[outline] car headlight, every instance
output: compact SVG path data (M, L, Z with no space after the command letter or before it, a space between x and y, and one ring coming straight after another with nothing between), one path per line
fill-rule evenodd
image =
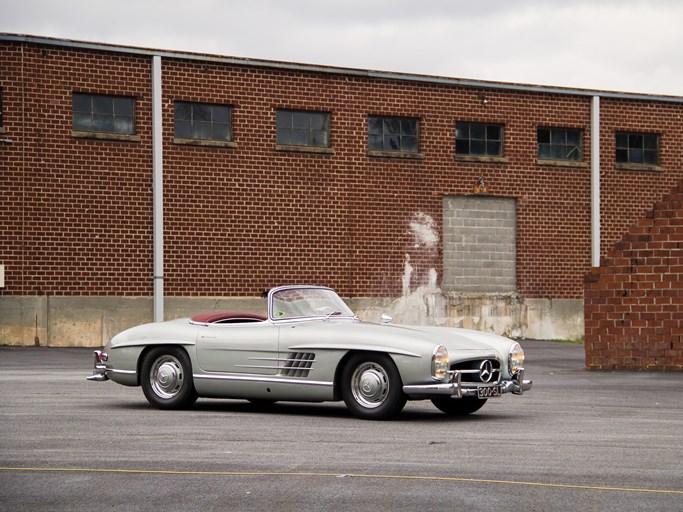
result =
M510 374L513 375L517 373L521 369L524 367L524 361L525 357L524 352L520 344L515 342L510 348L509 352L508 361L508 369Z
M443 380L447 378L449 368L448 351L443 345L437 345L434 349L431 363L432 377L436 380Z

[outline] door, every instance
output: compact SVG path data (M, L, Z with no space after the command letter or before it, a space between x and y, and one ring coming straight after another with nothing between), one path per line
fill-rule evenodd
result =
M197 360L202 370L209 372L273 375L277 373L278 361L278 348L277 329L269 322L253 322L251 323L216 324L199 327L197 339Z

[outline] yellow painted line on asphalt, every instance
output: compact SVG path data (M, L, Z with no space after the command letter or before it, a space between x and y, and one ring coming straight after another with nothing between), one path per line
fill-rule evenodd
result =
M476 483L568 489L639 493L649 493L683 495L683 490L632 488L553 483L534 482L488 479L431 476L397 475L351 474L304 472L259 472L237 471L193 471L171 470L119 469L79 468L0 467L0 471L13 472L72 472L118 474L139 474L193 476L252 476L311 477L342 478L383 479L410 480L470 483Z

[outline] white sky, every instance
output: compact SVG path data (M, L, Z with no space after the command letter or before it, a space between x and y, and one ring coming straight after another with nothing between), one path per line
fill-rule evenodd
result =
M190 51L220 55L470 79L683 96L683 0L221 0L0 0L0 32L52 37L178 51Z

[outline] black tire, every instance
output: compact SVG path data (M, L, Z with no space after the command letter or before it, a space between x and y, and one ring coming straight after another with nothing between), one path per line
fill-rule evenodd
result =
M363 419L378 420L388 419L398 414L403 408L408 399L402 390L402 382L396 366L390 357L384 354L366 354L360 353L352 356L346 363L341 374L341 393L344 401L351 412L356 416Z
M468 397L457 399L446 397L431 398L432 403L441 411L451 416L464 416L476 412L485 404L487 400L478 398Z
M141 369L141 385L145 396L150 404L160 409L179 409L189 407L196 401L198 396L193 386L191 362L185 350L179 347L159 347L149 351L144 358Z

